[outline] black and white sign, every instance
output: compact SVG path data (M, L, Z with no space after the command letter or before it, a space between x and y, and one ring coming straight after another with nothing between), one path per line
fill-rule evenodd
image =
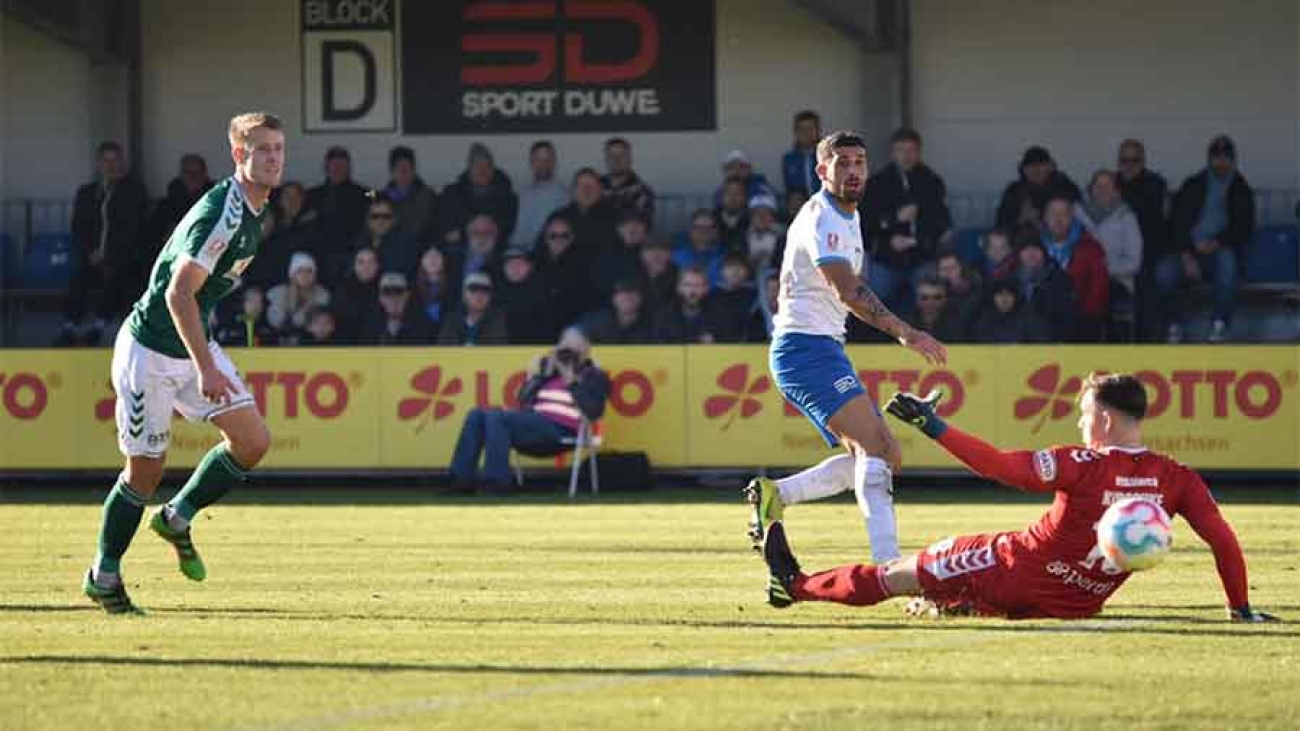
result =
M715 9L713 0L534 0L522 3L497 0L408 0L402 3L402 103L405 134L452 133L715 130Z
M398 11L397 0L301 0L304 124L305 131L391 131L396 129L396 104L395 31Z

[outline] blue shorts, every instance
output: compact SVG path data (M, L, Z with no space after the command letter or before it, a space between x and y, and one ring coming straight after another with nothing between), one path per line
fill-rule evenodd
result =
M844 345L833 337L795 333L785 333L774 339L770 348L770 369L777 386L786 399L797 407L817 428L829 446L838 446L839 440L828 430L828 421L849 401L865 391L859 380L855 369L845 354Z

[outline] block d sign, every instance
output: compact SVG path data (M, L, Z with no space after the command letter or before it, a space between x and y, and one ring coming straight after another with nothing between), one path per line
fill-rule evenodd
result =
M397 0L301 0L304 123L305 131L348 131L393 130L396 126L395 81L395 31Z
M715 129L714 3L710 0L684 2L617 0L561 0L518 2L495 0L446 0L415 2L402 3L403 120L405 133L505 132Z

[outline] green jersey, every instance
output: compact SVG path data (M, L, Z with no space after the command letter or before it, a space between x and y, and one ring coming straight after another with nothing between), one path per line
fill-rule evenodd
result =
M141 345L170 357L187 359L188 355L166 303L166 293L175 269L186 260L195 262L210 274L196 295L206 339L210 339L209 319L218 301L232 291L257 252L261 240L267 205L255 212L251 209L239 183L231 177L218 183L200 198L179 223L159 254L152 269L146 291L134 305L127 319L130 332Z

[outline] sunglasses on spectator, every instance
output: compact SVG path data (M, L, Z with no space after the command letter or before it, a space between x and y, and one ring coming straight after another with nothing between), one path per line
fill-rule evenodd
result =
M946 295L923 295L918 295L918 299L922 301L941 301L946 300Z
M1141 164L1145 161L1141 158L1137 157L1124 157L1120 159L1120 164Z
M370 213L368 217L372 220L390 220L394 218L394 214L390 213Z
M549 232L546 236L547 240L567 240L573 238L573 234L569 232L559 231Z
M385 287L380 289L380 293L383 295L398 295L405 294L408 290L404 287Z

